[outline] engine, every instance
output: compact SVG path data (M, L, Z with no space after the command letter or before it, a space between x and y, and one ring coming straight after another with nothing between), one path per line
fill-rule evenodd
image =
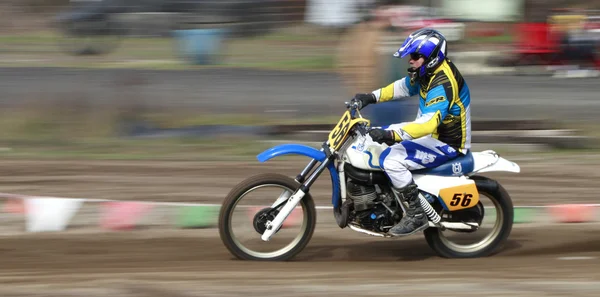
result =
M393 209L396 207L390 207L393 200L389 195L377 192L375 186L354 183L351 179L346 186L348 199L353 202L354 214L353 212L354 221L361 225L362 228L378 232L386 232L383 229L384 226L392 226L394 223L394 218L388 209L384 204Z
M374 207L378 196L375 187L373 186L357 184L350 181L347 184L347 194L350 199L352 199L355 211L359 212L370 209Z

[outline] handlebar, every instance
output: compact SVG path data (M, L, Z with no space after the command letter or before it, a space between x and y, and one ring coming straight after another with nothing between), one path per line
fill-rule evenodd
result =
M354 102L356 103L345 102L346 108L350 110L352 118L356 118L355 113L355 112L358 113L358 118L363 118L361 114L360 113L358 103Z
M345 102L346 108L351 110L350 111L350 112L352 119L361 118L363 118L360 112L358 106L359 108L358 103L353 103ZM361 123L357 125L357 129L361 135L365 136L369 131L369 130L365 125L364 123ZM355 115L358 114L358 117Z

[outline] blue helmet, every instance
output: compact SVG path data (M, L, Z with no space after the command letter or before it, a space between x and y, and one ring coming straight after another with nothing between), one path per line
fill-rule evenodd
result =
M424 28L416 31L409 35L397 52L394 53L394 57L402 58L408 55L415 53L422 55L425 60L423 65L417 69L413 70L418 77L425 77L428 73L428 72L433 70L443 62L446 57L447 51L447 42L444 36L439 32L435 30L427 28ZM411 72L410 67L408 72Z

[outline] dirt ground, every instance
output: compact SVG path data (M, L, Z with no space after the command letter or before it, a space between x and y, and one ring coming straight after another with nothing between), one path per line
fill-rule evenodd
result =
M143 161L124 161L40 160L0 160L0 192L47 196L125 200L212 203L220 204L231 188L251 175L267 172L277 172L293 177L297 175L309 161L302 157L286 157L281 160L275 159L262 164L257 161L237 162ZM545 155L528 154L502 155L507 159L517 162L521 167L521 173L489 173L481 174L497 180L508 190L516 206L553 204L558 203L596 203L600 201L597 197L600 187L597 181L600 176L600 155L595 153ZM315 184L311 191L317 205L330 206L330 179L327 172Z
M461 260L440 258L433 254L420 235L398 240L375 238L346 229L331 232L333 227L318 227L312 241L292 262L263 263L234 260L220 242L217 229L171 231L167 232L144 231L119 233L25 235L0 238L0 284L0 294L7 297L18 296L151 296L282 296L363 296L367 295L394 296L404 293L414 293L449 296L595 296L600 288L599 252L600 246L599 225L555 225L515 228L508 243L499 253L487 258Z
M260 263L235 260L222 244L216 228L200 229L155 228L118 232L86 230L65 232L0 234L0 296L90 296L156 297L223 296L363 296L367 295L392 296L409 293L449 296L596 296L600 286L600 224L516 224L508 242L497 254L486 258L461 260L440 258L429 248L420 234L398 240L377 238L336 227L327 216L321 216L312 241L293 261L282 263ZM0 186L1 192L34 195L158 201L220 203L230 188L248 175L274 171L293 176L304 166L305 159L268 162L226 163L155 161L63 161L1 160ZM505 156L521 164L522 173L517 175L493 174L511 193L516 205L574 202L596 202L597 178L600 159L597 155L532 155ZM326 175L312 191L318 205L329 205L328 179Z

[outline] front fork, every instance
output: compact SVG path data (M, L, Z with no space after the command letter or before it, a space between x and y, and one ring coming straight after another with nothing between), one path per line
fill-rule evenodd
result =
M314 167L317 163L318 162L316 159L312 159L310 162L303 170L295 179L298 183L303 183L305 180L306 176ZM271 205L271 208L275 209L282 205L283 202L289 199L289 195L285 195L289 192L285 191L287 192L282 193L278 199ZM320 150L323 151L323 149Z
M267 221L266 225L266 229L260 238L264 241L269 241L271 237L281 226L284 220L288 217L299 202L309 190L311 186L334 158L335 157L327 152L327 157L307 179L305 180L306 175L314 168L318 161L314 158L296 178L296 181L302 183L298 190L290 197L288 198L284 195L280 196L272 206L273 210L285 203L285 205L277 215L273 221ZM320 151L324 151L323 147Z

